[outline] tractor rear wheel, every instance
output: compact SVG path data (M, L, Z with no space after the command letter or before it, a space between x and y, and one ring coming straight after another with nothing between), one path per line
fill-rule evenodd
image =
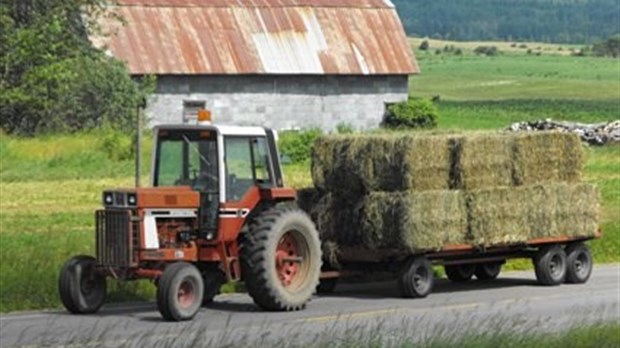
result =
M96 261L93 257L81 255L71 258L64 264L60 272L59 281L59 292L61 301L66 309L70 312L76 314L88 314L97 312L103 304L106 296L106 276L96 272Z
M475 265L471 264L462 264L458 265L448 265L444 266L445 271L447 278L453 282L461 283L469 281L473 276L476 269Z
M179 262L170 265L165 269L159 280L157 291L157 306L164 319L170 321L178 321L191 320L197 313L201 306L204 293L204 284L202 276L198 269L194 265L183 262Z
M319 282L319 278L322 258L319 237L315 226L306 213L293 206L281 205L264 211L257 217L244 237L240 252L242 273L248 292L256 304L265 310L276 311L290 311L303 309L312 296Z

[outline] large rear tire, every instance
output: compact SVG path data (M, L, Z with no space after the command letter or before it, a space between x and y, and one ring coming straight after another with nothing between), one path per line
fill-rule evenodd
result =
M447 278L453 282L461 283L469 281L473 276L476 269L475 265L471 264L462 264L458 265L448 265L444 266L445 271Z
M566 281L567 283L578 284L586 283L589 279L591 275L593 267L593 259L589 249L584 243L576 243L568 246L565 251L567 255L567 266Z
M157 291L157 303L158 309L165 320L172 321L180 321L191 320L197 313L201 306L204 293L204 285L202 275L194 265L183 262L179 262L170 265L165 269L159 281Z
M398 283L402 296L408 298L423 298L432 292L434 281L434 276L432 266L426 257L422 256L410 258L405 264L398 278Z
M244 237L240 252L243 277L249 294L257 305L266 310L275 311L291 311L303 309L314 293L319 281L322 257L318 233L314 224L304 212L295 207L288 205L281 205L264 211L257 217Z
M535 268L536 277L540 284L550 286L558 285L564 282L566 275L567 266L566 253L559 245L549 245L551 246L542 247L535 256L533 260Z
M76 314L89 314L97 312L103 304L106 296L106 276L96 272L96 261L93 257L81 255L71 258L64 264L60 272L59 279L59 292L61 301L66 309L70 312Z

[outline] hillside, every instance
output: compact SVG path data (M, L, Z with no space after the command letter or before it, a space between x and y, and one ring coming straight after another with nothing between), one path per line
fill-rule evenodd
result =
M394 0L408 35L441 39L462 40L486 40L531 41L566 43L593 43L620 32L620 3L616 0L436 0L432 1L420 0Z

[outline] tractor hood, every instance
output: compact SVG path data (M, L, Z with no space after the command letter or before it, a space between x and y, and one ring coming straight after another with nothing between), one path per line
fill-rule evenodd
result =
M153 209L166 208L198 208L200 204L200 194L188 186L175 186L173 187L160 187L148 188L128 189L108 190L103 192L103 203L105 207L122 208L129 208L131 207Z

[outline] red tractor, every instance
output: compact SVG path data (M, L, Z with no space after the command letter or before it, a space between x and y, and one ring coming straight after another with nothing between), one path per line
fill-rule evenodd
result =
M274 130L257 127L235 127L200 124L195 126L180 125L156 127L152 168L152 188L113 190L103 192L103 209L96 212L96 257L78 256L67 261L60 272L59 289L62 302L69 312L80 314L95 313L102 305L106 295L106 278L122 280L152 279L157 287L157 307L166 320L176 321L192 319L203 305L212 301L225 281L243 280L250 295L258 306L268 311L289 311L302 309L311 298L319 281L321 266L321 250L318 232L310 218L295 205L296 191L284 187L276 141L277 135Z

